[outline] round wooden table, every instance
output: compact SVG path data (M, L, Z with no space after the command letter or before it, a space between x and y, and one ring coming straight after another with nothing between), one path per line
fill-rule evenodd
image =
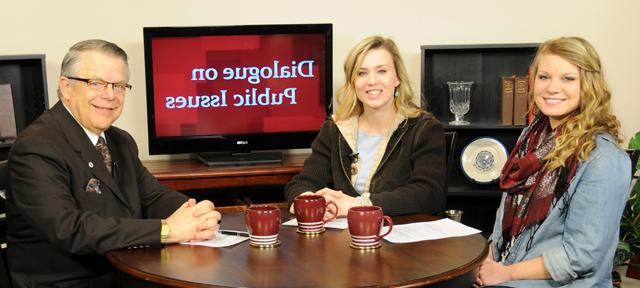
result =
M279 236L281 243L278 247L269 249L253 248L247 240L231 247L215 248L192 245L167 245L160 249L119 250L107 253L108 260L119 270L134 277L167 286L180 287L371 287L379 286L410 287L430 285L434 287L469 287L475 279L478 267L488 252L487 240L479 234L469 236L402 244L393 244L383 240L381 248L371 251L362 251L351 248L349 230L328 229L325 233L311 237L298 234L295 227L281 226ZM244 230L244 213L227 213L223 216L222 229ZM423 215L392 217L395 224L434 220L435 216ZM283 222L292 217L283 209Z

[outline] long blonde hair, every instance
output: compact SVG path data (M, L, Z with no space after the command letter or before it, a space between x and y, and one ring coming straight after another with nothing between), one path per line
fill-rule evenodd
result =
M394 100L394 105L399 112L411 118L416 117L425 111L413 102L414 94L411 88L408 75L396 44L393 40L379 36L371 36L364 39L353 47L344 63L345 83L340 87L336 93L336 102L338 106L334 116L336 121L344 120L352 116L360 115L364 110L363 104L357 97L354 84L357 76L358 71L362 64L364 56L371 50L380 48L388 51L392 56L396 73L400 83L396 90L398 95Z
M611 93L604 78L600 58L593 46L587 41L578 37L562 37L544 42L540 45L530 68L530 84L535 82L540 60L543 55L554 55L558 56L579 68L580 86L580 105L566 121L560 135L556 138L554 147L545 158L547 161L546 168L550 170L565 166L566 159L577 153L578 160L586 160L596 145L595 140L596 135L603 132L608 132L619 145L623 142L620 136L620 123L612 113L611 106ZM529 96L531 103L535 103L534 98L534 89L530 89ZM532 105L531 109L536 114L539 110L537 105Z

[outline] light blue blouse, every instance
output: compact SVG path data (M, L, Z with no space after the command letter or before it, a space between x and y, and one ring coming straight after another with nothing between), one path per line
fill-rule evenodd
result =
M562 199L553 203L548 216L540 226L532 241L530 251L525 250L534 227L522 232L515 242L509 255L502 264L507 265L542 256L546 267L553 279L549 280L527 280L515 281L499 284L516 287L612 287L611 275L613 259L619 237L619 223L630 189L631 173L630 160L626 153L615 145L609 133L596 136L596 146L586 161L581 161L567 193L571 198L565 215L560 212L566 208ZM493 233L490 238L493 242L493 259L499 259L499 248L501 244L502 223L505 193L497 212Z
M356 191L360 194L369 191L364 191L365 185L370 173L373 173L372 169L374 157L375 152L376 153L378 146L382 139L382 135L371 135L364 132L358 129L358 134L356 144L356 150L358 154L358 161L360 161L360 165L358 173L356 177L355 186Z

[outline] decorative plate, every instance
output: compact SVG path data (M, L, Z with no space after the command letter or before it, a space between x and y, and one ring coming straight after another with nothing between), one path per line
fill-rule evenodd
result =
M463 150L461 156L461 166L464 173L469 179L475 182L483 184L490 183L499 179L501 171L507 160L508 156L506 149L502 143L495 139L487 137L481 137L468 144Z

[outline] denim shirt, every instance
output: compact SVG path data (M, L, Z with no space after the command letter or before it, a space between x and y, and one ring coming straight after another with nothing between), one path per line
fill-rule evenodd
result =
M540 225L534 237L530 240L531 234L536 227L532 227L522 232L516 240L503 264L507 265L542 256L546 267L552 278L547 280L523 280L501 283L500 285L519 287L612 287L611 273L614 255L619 237L619 222L629 194L631 177L631 167L630 160L626 153L615 145L609 134L601 134L596 137L596 146L586 161L581 161L567 191L570 201L554 200L548 216ZM493 260L499 259L499 248L501 244L502 224L505 194L503 192L502 201L498 209L492 235ZM530 249L526 251L527 241L531 241ZM568 210L563 212L568 205Z

